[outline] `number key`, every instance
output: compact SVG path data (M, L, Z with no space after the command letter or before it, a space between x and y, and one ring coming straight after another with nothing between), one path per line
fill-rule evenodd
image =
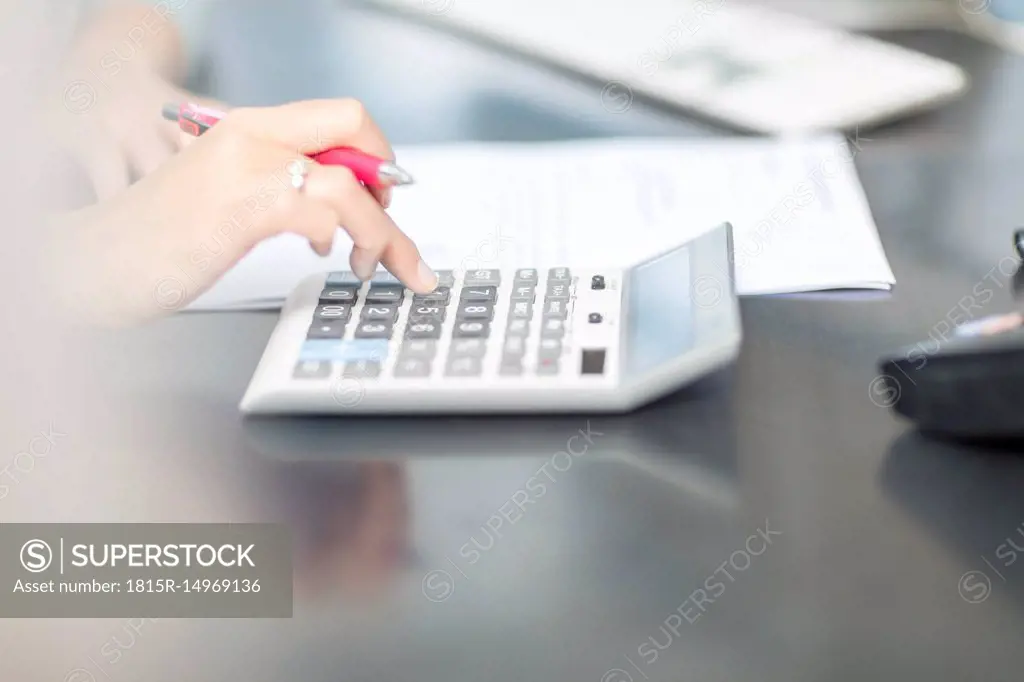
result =
M454 338L485 338L489 336L490 326L488 321L476 321L466 320L457 323L453 332Z
M398 305L367 305L362 308L361 317L362 321L384 321L393 323L397 317L398 313Z
M366 297L366 304L377 304L381 303L386 304L391 303L400 304L404 297L404 288L397 286L381 286L373 285L369 290Z
M329 304L333 303L344 304L351 304L355 303L358 297L358 288L353 286L329 286L324 288L320 294L319 299L322 304Z
M367 321L360 324L356 329L354 335L358 339L390 339L393 329L393 323L389 322Z
M497 287L493 286L485 286L481 287L463 288L461 294L461 301L483 301L492 302L496 300L497 296Z
M336 304L329 304L325 305L318 305L315 310L313 318L315 323L332 322L347 322L351 316L351 306Z
M469 302L467 303L460 303L456 317L458 319L477 319L489 320L493 319L494 305L488 302Z
M431 322L429 321L442 322L445 320L445 309L439 305L421 304L414 303L410 311L410 321L417 322Z
M450 287L440 286L432 292L428 294L419 294L413 296L413 304L422 304L446 306L450 300Z
M415 322L411 321L406 329L405 335L407 339L439 339L442 331L442 324L437 321L429 321Z

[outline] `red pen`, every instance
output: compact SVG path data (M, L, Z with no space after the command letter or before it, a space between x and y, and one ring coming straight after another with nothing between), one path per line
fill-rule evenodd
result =
M391 161L382 159L350 147L336 147L309 157L323 165L343 166L349 168L360 182L370 187L378 188L412 184L413 180L411 175ZM225 116L223 112L189 103L165 105L162 111L163 117L177 123L182 131L194 136L200 136Z

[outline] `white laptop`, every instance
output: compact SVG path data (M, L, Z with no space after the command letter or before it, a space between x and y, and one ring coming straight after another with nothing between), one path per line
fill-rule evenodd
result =
M532 267L441 272L439 289L428 295L414 295L386 273L364 284L348 272L324 273L307 278L290 296L240 406L243 412L259 414L375 414L624 412L658 398L734 360L741 341L739 309L733 279L731 225L722 224L668 251L627 268Z
M853 129L887 121L940 105L964 92L968 82L965 72L954 64L907 49L738 0L644 0L595 2L591 0L370 0L374 4L405 12L588 76L604 84L597 105L612 113L624 113L639 96L683 108L746 130L774 134Z

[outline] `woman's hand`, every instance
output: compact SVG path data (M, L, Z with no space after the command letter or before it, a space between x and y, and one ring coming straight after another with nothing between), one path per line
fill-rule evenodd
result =
M54 139L81 167L88 176L98 199L105 200L124 190L131 182L152 172L182 147L183 139L175 125L160 118L159 113L167 102L191 101L221 109L214 102L205 102L174 84L186 68L182 38L173 17L160 14L152 3L126 1L112 4L97 14L79 34L63 60L52 94L50 114ZM136 34L144 28L148 31L143 40Z
M129 63L117 77L115 87L108 89L98 88L86 79L67 77L62 104L54 113L53 128L57 142L85 172L98 199L105 200L125 190L135 178L140 178L152 172L181 148L180 134L175 125L158 117L164 103L186 100L188 95L145 69Z
M237 109L159 169L113 199L78 212L58 237L64 256L81 275L91 301L106 303L102 312L118 320L151 316L183 307L210 286L260 241L289 231L306 237L321 256L329 253L338 225L348 232L354 243L350 266L363 280L370 277L379 262L416 293L434 290L437 280L410 239L394 224L384 209L390 201L390 190L369 192L345 167L320 166L309 159L307 180L300 191L292 186L289 168L295 161L336 146L350 146L387 159L394 159L390 145L359 102L352 100L303 101L273 108Z

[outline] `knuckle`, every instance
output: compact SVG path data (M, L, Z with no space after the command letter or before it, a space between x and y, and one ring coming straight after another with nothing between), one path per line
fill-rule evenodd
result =
M219 149L226 163L235 163L246 155L251 153L249 142L250 137L245 128L235 124L228 124L227 118L215 127L208 135L217 140Z
M259 114L257 109L250 107L240 107L229 111L224 117L217 127L219 128L223 127L232 129L249 130L254 127L254 123Z
M368 113L363 103L357 99L351 98L346 98L339 101L338 105L340 116L340 120L344 121L347 128L351 133L355 133L363 128L368 118Z

